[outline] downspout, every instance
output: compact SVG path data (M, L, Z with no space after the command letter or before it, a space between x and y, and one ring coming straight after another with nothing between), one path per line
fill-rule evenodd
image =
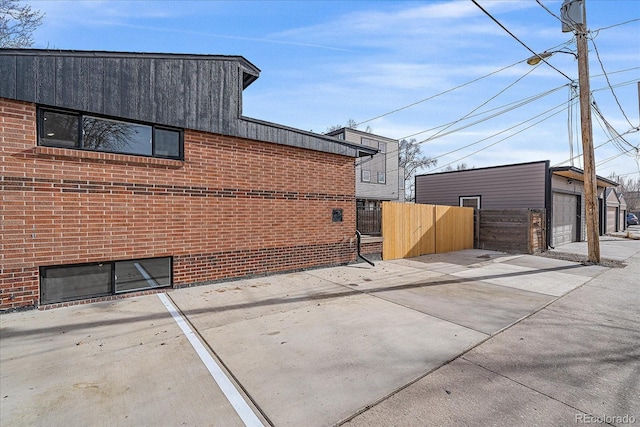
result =
M546 177L545 184L545 211L546 217L545 221L546 231L546 241L547 249L555 249L551 245L552 241L552 237L553 231L552 226L553 204L552 179L553 172L550 168L550 162L548 159L545 163L545 172Z
M361 255L361 233L357 230L356 229L357 245L357 257L363 260L372 266L376 265L371 261Z

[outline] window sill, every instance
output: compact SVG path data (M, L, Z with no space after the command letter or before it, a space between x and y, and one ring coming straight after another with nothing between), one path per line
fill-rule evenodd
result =
M181 168L185 165L183 160L178 160L149 157L121 154L103 152L79 150L44 146L35 146L35 154L57 158L86 159L117 163L157 166L162 166L172 168Z

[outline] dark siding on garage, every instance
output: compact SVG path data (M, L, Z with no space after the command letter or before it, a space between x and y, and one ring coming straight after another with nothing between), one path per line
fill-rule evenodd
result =
M527 208L542 209L546 208L545 199L545 192L549 161L540 161L538 162L526 163L503 166L455 171L416 176L415 182L416 192L416 203L436 204L458 206L460 196L481 196L481 209L508 209Z

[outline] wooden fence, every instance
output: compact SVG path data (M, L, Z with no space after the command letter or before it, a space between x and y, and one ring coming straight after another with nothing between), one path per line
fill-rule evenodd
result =
M516 253L526 253L531 254L546 251L546 222L545 209L520 209L490 210L482 209L476 211L478 228L476 247L482 249L493 250Z
M474 225L473 208L389 202L382 202L382 234L383 238L382 255L384 260L413 257L428 254L448 252L473 248L474 232Z

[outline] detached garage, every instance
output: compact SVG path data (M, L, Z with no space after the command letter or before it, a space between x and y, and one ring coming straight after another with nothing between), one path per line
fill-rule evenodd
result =
M605 194L604 203L604 207L603 209L606 214L604 216L604 223L602 228L605 234L608 233L613 233L623 231L626 227L626 222L627 206L623 196L617 192L616 188L607 188Z
M421 175L415 177L416 203L467 206L469 200L474 200L479 210L505 210L516 209L542 210L545 214L546 245L553 247L572 242L585 240L585 226L583 172L580 168L572 167L550 167L550 161L533 162ZM597 176L597 193L601 206L605 205L603 200L605 189L618 186L616 182Z

